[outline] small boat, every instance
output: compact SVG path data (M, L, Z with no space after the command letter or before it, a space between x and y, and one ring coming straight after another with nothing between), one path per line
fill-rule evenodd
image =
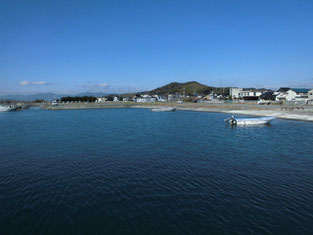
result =
M176 111L176 108L169 107L167 108L152 108L151 111L154 112L171 112Z
M267 117L251 118L247 118L237 119L233 116L230 117L230 118L223 120L229 123L233 126L240 125L254 125L269 124L273 119L274 121L275 117Z
M12 105L8 105L10 106L0 106L0 112L4 112L15 111L18 109Z

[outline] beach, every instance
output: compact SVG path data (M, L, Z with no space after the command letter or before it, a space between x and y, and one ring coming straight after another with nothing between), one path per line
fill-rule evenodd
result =
M247 103L238 103L234 104L228 103L183 103L179 104L174 102L162 103L147 103L125 102L106 102L102 103L80 103L60 104L56 106L49 105L43 105L42 108L48 110L62 110L85 109L100 109L123 108L144 108L149 109L161 107L173 107L177 110L186 111L213 112L224 113L229 113L233 115L240 115L263 116L272 116L277 118L293 120L308 121L313 121L313 106L308 105L302 106L273 105L262 105Z

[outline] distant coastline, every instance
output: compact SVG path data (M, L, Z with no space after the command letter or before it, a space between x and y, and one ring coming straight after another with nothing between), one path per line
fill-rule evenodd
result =
M57 106L53 106L49 104L43 105L42 108L48 110L63 110L86 109L103 109L126 108L142 108L151 109L157 107L174 107L178 110L187 111L214 112L257 116L273 116L277 118L293 120L306 121L313 121L313 106L307 106L303 108L286 106L280 105L271 105L243 104L207 104L189 103L185 103L179 104L174 102L162 103L147 103L125 102L105 102L103 103L83 103L61 104Z

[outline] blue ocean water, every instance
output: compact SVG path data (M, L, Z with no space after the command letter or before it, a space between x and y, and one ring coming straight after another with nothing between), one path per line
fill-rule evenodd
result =
M229 114L178 111L174 112L155 113L142 109L103 109L101 110L75 110L55 111L35 110L7 113L0 113L0 234L251 234L307 234L312 233L313 225L313 123L281 120L276 120L269 126L241 127L231 127L222 122Z

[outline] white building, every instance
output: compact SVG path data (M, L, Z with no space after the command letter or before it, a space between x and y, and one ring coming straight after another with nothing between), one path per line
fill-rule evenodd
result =
M156 100L156 98L154 97L147 96L143 97L137 97L133 100L136 102L140 103L144 103L155 102Z
M180 100L181 100L181 98L180 94L176 93L177 94L168 94L167 99L168 101L172 101L176 102Z
M242 92L242 88L230 88L230 95L232 98L233 99L239 99L241 98L240 93Z
M307 101L308 99L308 93L309 89L297 88L291 88L291 89L287 91L286 100L289 101Z
M209 100L214 100L218 99L218 94L211 92L207 97L206 95L206 99ZM239 96L235 96L238 97L239 99Z
M108 98L102 97L98 97L100 98L97 98L96 102L98 103L102 103L108 100L106 99Z
M243 90L240 94L242 98L245 98L243 99L251 97L252 98L257 98L261 96L265 91L259 90Z
M166 102L166 100L164 98L160 97L158 97L157 100L159 102Z
M58 106L58 102L59 101L55 100L52 102L52 106Z
M262 89L253 89L235 88L230 88L230 97L231 95L232 99L236 99L253 100L258 100L258 99L262 94L266 92L266 90Z

